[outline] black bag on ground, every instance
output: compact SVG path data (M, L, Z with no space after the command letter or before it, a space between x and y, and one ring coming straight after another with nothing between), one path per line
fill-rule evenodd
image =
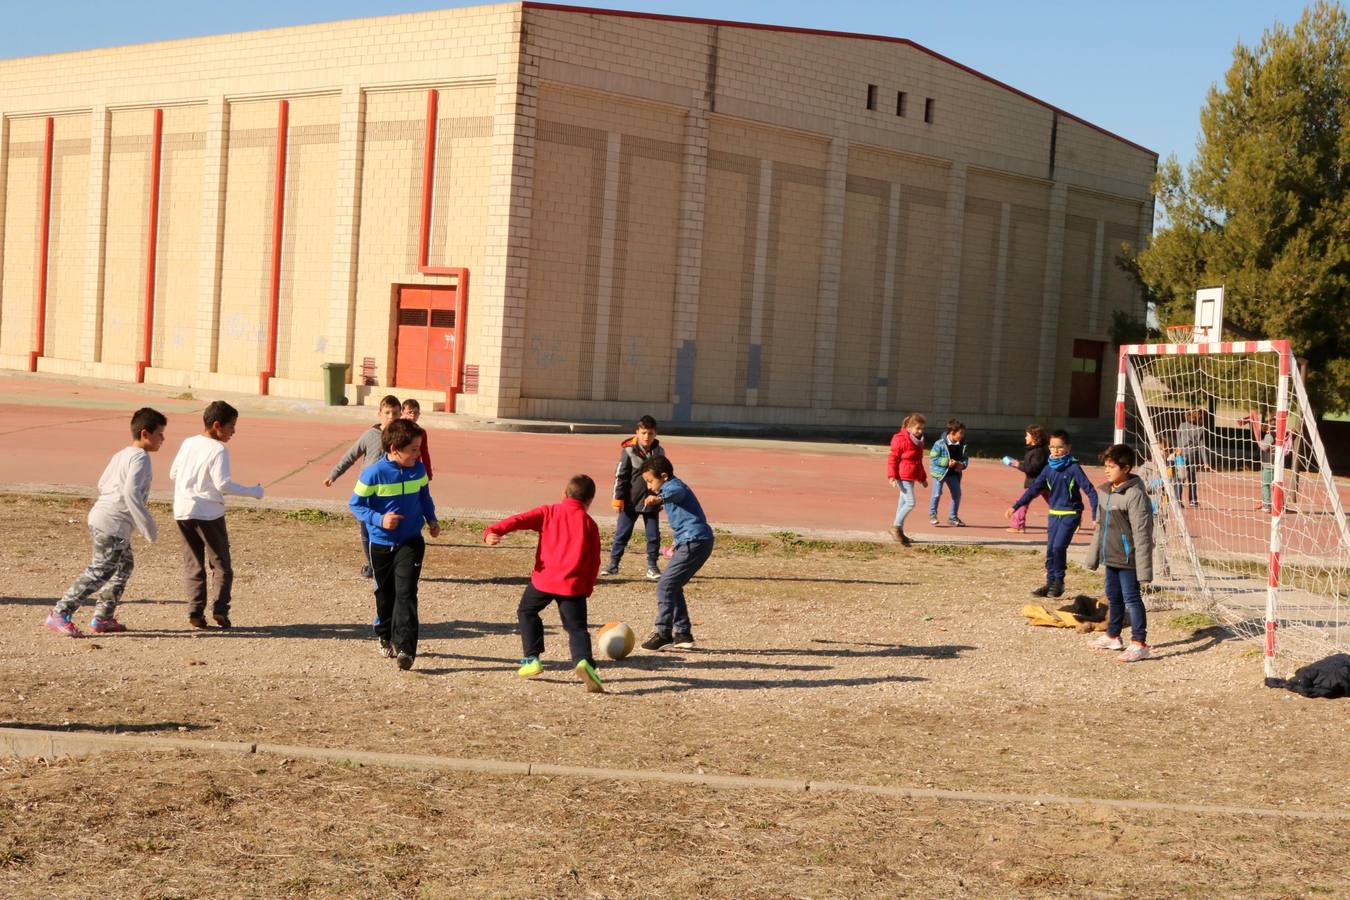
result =
M1292 679L1266 678L1267 687L1282 687L1306 697L1331 699L1350 696L1350 654L1338 653L1317 662L1304 666L1297 670Z

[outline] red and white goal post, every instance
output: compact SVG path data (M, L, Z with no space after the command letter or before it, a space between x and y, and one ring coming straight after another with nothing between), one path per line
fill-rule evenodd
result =
M1183 602L1212 613L1242 635L1263 639L1266 678L1286 674L1299 664L1350 648L1350 535L1345 512L1347 490L1338 485L1330 469L1298 366L1287 341L1205 342L1208 328L1169 328L1170 343L1125 345L1120 348L1114 438L1140 452L1141 472L1155 505L1155 586Z

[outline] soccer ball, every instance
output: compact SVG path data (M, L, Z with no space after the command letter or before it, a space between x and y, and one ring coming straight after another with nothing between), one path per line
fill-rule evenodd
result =
M636 639L635 633L627 624L615 621L608 623L601 627L597 639L598 646L601 652L611 659L622 659L629 655L634 648Z

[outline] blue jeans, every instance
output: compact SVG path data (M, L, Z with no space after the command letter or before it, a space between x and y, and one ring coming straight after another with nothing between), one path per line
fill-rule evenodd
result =
M1046 562L1047 583L1064 582L1067 564L1067 550L1081 522L1081 514L1059 515L1053 512L1048 516L1047 531Z
M619 510L610 557L610 565L617 568L631 537L638 515L643 519L646 538L646 552L648 569L658 568L660 545L659 512L639 512L626 506Z
M684 594L684 587L707 561L713 549L714 541L710 539L677 544L674 548L671 558L657 585L657 615L654 630L667 635L672 634L691 633L692 626Z
M949 473L942 479L933 481L932 495L929 507L929 517L937 517L940 498L945 485L950 494L950 507L949 520L958 518L958 514L961 497L961 475L956 473Z
M906 480L900 480L899 499L895 515L894 526L903 529L905 519L916 505L914 482Z
M1146 614L1141 597L1140 588L1136 570L1131 568L1117 568L1106 566L1105 571L1105 589L1108 601L1107 637L1118 637L1122 632L1124 613L1128 609L1131 625L1131 640L1146 645L1147 631Z

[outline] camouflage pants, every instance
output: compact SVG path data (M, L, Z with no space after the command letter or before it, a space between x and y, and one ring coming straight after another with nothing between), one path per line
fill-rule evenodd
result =
M95 596L95 617L112 619L134 567L134 559L130 537L122 538L90 528L92 547L92 558L90 564L65 593L55 608L63 615L72 615L87 598Z

